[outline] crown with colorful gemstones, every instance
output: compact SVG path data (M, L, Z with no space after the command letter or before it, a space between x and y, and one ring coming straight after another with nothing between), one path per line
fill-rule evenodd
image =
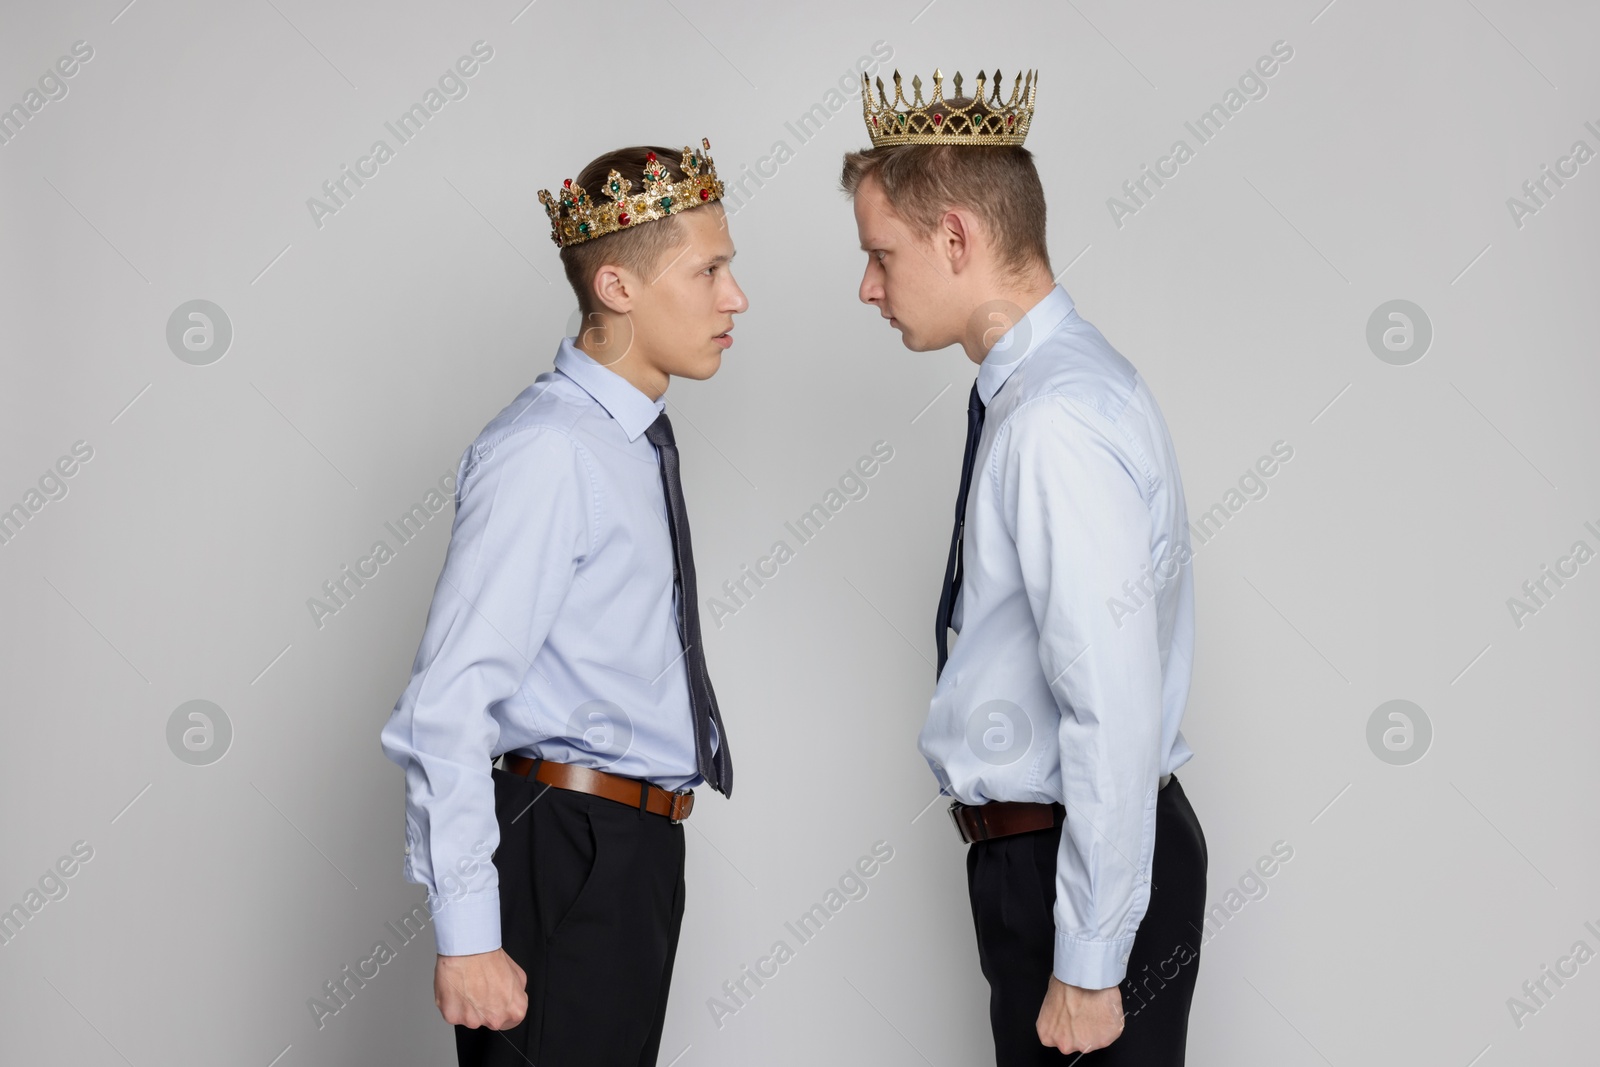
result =
M959 106L944 98L942 72L936 68L932 97L924 103L920 76L912 77L913 99L907 99L902 90L900 72L893 72L894 100L889 101L882 78L877 78L878 101L873 101L868 76L863 73L863 112L873 147L904 144L1022 145L1033 117L1037 85L1037 72L1018 73L1009 101L1001 101L1001 72L995 71L990 100L985 98L986 75L980 71L974 96ZM962 100L962 76L958 71L953 78L954 100Z
M686 146L679 164L685 176L676 182L669 182L667 168L652 151L647 155L643 175L643 188L638 194L630 194L634 183L612 168L601 191L609 201L594 201L583 187L566 178L557 198L544 189L537 193L552 222L552 241L562 248L667 217L723 198L724 184L718 179L709 150L709 141L703 137L701 153Z

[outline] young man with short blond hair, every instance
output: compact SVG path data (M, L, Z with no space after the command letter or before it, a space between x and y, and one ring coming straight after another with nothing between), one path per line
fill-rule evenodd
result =
M1044 189L1024 140L1033 116L1036 78L1018 76L1009 100L1002 100L998 71L990 98L979 75L975 95L945 97L939 71L930 98L905 98L897 71L892 102L879 79L877 101L863 79L863 109L873 148L846 155L842 175L868 262L857 296L880 311L913 352L960 346L979 369L969 400L967 442L936 625L937 681L919 744L945 794L967 851L969 893L999 1066L1073 1063L1082 1067L1172 1067L1183 1064L1187 1020L1198 964L1207 857L1203 831L1173 772L1193 756L1179 729L1192 670L1193 608L1186 512L1177 459L1162 414L1142 377L1078 311L1052 276L1046 244Z
M381 735L384 753L406 770L406 878L428 887L437 943L435 1002L456 1031L458 1061L465 1067L643 1065L656 1063L684 903L684 820L700 783L730 795L733 764L701 646L692 550L675 441L663 398L672 377L707 379L719 369L735 316L749 306L729 267L734 254L710 152L642 146L601 155L554 195L540 192L585 323L576 336L560 340L553 365L487 425L461 459L450 543L409 681Z

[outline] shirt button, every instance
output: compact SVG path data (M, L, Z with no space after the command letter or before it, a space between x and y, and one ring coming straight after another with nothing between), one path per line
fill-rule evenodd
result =
M1126 953L1121 956L1121 962L1126 965L1130 959L1129 954Z
M409 856L412 852L412 845L408 842L405 846L404 853Z

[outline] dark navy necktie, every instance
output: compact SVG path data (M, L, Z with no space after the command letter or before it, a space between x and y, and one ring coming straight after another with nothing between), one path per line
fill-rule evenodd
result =
M698 771L711 787L727 796L731 796L732 770L728 739L709 677L702 649L695 572L689 527L680 477L679 458L670 421L664 409L644 434L657 448L669 519L677 594L677 624L685 654L687 679L693 717ZM713 754L711 742L711 724L716 728L718 747Z
M985 410L975 381L969 399L967 435L960 482L955 512L955 522L936 622L936 641L938 657L936 677L941 673L948 657L947 642L956 596L960 589L963 573L964 518Z

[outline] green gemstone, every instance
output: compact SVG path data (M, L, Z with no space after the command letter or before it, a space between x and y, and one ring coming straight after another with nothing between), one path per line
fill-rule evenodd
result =
M663 209L669 211L672 203L672 197L664 197L660 199L660 204Z
M586 221L578 225L579 232L586 233L589 231L590 227Z

